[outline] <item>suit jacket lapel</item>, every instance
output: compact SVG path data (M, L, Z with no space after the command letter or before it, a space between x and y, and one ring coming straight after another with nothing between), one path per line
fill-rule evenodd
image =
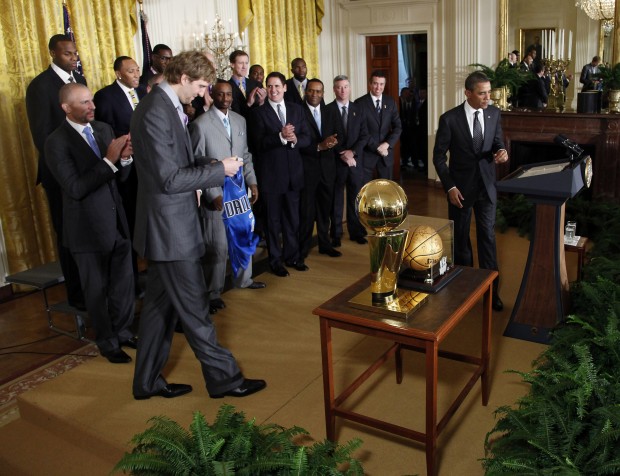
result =
M460 118L457 122L459 128L462 135L465 139L471 152L475 153L472 134L469 128L467 115L466 114L464 104L461 104L459 114Z
M117 99L119 102L126 115L131 115L133 112L133 108L129 101L128 96L126 96L125 92L115 81L114 83Z
M318 126L314 117L308 106L305 103L301 106L304 108L306 117L315 135L320 139L322 138L322 131L319 130ZM324 117L324 110L320 108L321 112L321 123Z
M176 124L177 134L181 135L184 139L184 144L187 150L188 154L188 159L190 162L190 166L193 161L193 151L191 145L191 139L188 132L187 127L182 124L180 117L177 110L172 101L165 91L160 88L155 88L152 92L156 91L163 99L165 104L167 104L170 109L171 117L173 114L176 120L172 122Z

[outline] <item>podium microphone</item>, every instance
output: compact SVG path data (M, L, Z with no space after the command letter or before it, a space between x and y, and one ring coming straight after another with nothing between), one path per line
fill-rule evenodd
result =
M554 139L554 143L555 143L564 147L571 153L571 162L578 160L580 156L584 153L584 150L577 144L568 139L566 136L559 134Z

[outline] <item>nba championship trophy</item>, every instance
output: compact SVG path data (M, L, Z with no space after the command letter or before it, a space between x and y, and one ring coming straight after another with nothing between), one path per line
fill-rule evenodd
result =
M370 255L371 283L370 288L351 300L351 305L404 318L408 317L419 303L424 301L427 295L415 292L398 293L397 286L399 271L409 230L395 230L407 217L407 198L402 188L395 182L384 179L377 179L369 182L362 187L356 199L356 209L360 221L371 234L368 237Z

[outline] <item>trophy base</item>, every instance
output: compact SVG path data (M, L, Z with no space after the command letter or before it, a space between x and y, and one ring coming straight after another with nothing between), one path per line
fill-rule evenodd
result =
M420 306L426 302L428 294L415 291L397 289L396 294L390 302L383 304L374 303L370 286L368 288L349 300L349 305L355 308L386 315L404 320L408 319Z
M458 275L462 272L461 268L452 267L451 269L447 271L444 275L434 279L431 283L424 281L424 278L419 278L413 270L408 269L400 273L398 280L398 285L402 287L416 291L435 294L448 284Z

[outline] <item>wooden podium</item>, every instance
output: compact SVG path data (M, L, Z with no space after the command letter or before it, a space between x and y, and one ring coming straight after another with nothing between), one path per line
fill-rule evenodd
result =
M563 320L568 310L569 296L569 285L566 271L563 228L565 202L576 195L585 185L589 186L591 178L592 165L590 157L586 156L575 161L565 160L541 163L520 168L497 183L497 189L502 192L519 193L524 194L535 206L534 224L527 262L518 296L509 322L504 333L507 336L542 343L548 343L550 330Z

